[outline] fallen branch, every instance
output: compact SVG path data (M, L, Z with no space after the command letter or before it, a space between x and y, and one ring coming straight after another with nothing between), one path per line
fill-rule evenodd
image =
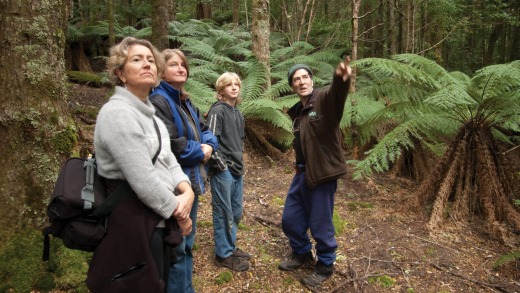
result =
M427 263L438 270L444 272L462 279L473 283L484 287L492 288L498 290L502 292L510 292L505 289L506 285L494 284L479 281L469 277L447 270L436 264L429 262L425 262Z
M270 224L268 225L273 226L277 228L281 228L281 222L276 222L270 219L268 219L258 215L253 215L253 218L260 223L265 226L265 224Z

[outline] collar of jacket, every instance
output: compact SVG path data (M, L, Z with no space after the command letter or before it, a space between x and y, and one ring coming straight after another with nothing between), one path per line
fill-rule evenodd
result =
M180 91L176 89L166 82L162 80L161 81L158 87L157 88L162 90L166 92L167 93L169 97L171 97L176 104L180 105L181 101L180 100Z
M301 100L301 99L287 111L287 114L294 120L296 117L299 109L301 109L301 113L310 109L313 107L314 99L315 95L314 95L317 90L318 89L313 89L312 93L308 95L308 98L306 103L305 106Z

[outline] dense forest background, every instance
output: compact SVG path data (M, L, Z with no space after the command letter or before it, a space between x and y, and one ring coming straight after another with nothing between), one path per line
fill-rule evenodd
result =
M106 56L109 46L122 36L135 34L138 29L141 37L153 37L158 40L165 36L153 36L151 28L157 22L163 25L173 22L182 22L196 19L219 26L233 24L250 31L254 25L252 8L263 5L270 9L257 12L269 18L269 28L272 35L282 38L281 43L289 46L300 41L311 43L319 50L335 48L351 53L353 40L357 42L358 58L385 57L401 53L414 53L430 58L448 70L455 70L470 73L488 65L520 59L519 4L514 1L441 1L401 1L395 0L335 1L313 0L279 1L182 1L175 0L151 1L129 0L125 1L72 1L71 14L67 38L68 48L68 69L86 71L92 68L98 71L103 70L103 63L92 64L93 58ZM174 23L169 24L163 34L170 34L169 47L182 45L172 40L179 32L173 29ZM166 42L156 41L157 47L164 47ZM89 57L91 63L84 59L78 57ZM353 28L353 22L357 22L357 28Z
M247 121L247 137L255 151L275 160L284 157L291 144L291 123L284 110L297 101L286 81L287 69L295 63L307 63L314 71L315 84L320 87L330 82L334 66L346 55L351 56L356 73L342 123L345 135L345 149L356 179L363 180L382 173L412 180L419 186L407 204L413 206L430 206L428 229L439 230L445 222L468 223L474 217L483 219L493 238L514 247L510 259L520 259L514 236L520 230L518 149L520 137L520 2L501 0L272 0L219 1L171 0L78 0L14 1L0 0L0 90L0 133L4 139L0 144L0 182L1 198L0 291L13 290L18 292L55 287L66 289L81 286L88 256L55 250L58 260L40 265L41 230L47 223L45 208L61 163L70 156L86 156L91 150L91 137L97 107L71 107L70 97L78 94L75 84L108 89L105 62L110 47L126 36L150 39L158 48L180 48L188 55L191 68L187 89L203 112L214 102L213 83L223 71L235 71L242 77L244 102L239 106Z

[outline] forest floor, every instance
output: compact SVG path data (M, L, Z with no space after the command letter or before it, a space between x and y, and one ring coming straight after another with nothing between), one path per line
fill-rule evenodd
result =
M197 292L427 292L520 292L520 261L509 262L495 269L494 264L499 257L509 253L515 248L493 240L481 227L477 218L466 227L456 227L448 223L439 231L427 230L427 207L403 209L418 185L408 180L387 175L379 175L366 181L339 180L335 203L335 209L340 219L337 236L339 246L334 275L319 288L307 288L298 281L311 270L300 270L293 272L282 272L277 267L280 261L289 256L291 251L287 239L281 229L281 217L285 196L293 175L291 164L293 154L289 152L279 161L258 155L246 142L245 155L246 172L244 176L244 215L238 234L237 246L253 255L250 269L245 272L233 272L215 265L210 191L201 196L198 217L193 281ZM84 114L99 107L106 99L108 90L88 88L74 85L70 105L76 116L83 138L91 141L91 129L92 115Z

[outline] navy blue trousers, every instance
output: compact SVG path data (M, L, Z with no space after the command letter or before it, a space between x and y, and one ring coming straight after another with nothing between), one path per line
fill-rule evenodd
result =
M334 207L334 197L337 187L337 179L323 183L314 188L310 189L305 182L304 172L295 175L290 186L285 202L282 218L282 230L289 239L291 248L295 254L302 254L308 252L313 248L307 232L310 229L311 234L316 243L316 252L318 260L326 265L334 263L336 259L336 255L337 243L335 237L335 232L332 220Z

